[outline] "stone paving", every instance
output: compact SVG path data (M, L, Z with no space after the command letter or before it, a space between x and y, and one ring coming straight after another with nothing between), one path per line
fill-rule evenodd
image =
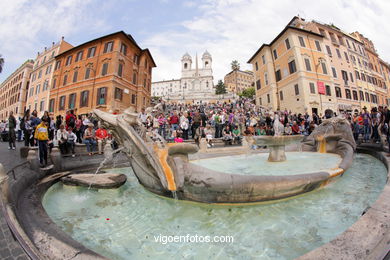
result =
M17 241L13 237L1 211L0 212L0 260L26 260L30 259L25 253ZM25 160L20 158L20 153L18 148L24 144L22 142L16 144L17 148L16 150L8 150L8 143L0 141L0 164L1 162L6 170L10 170L15 166L23 162Z

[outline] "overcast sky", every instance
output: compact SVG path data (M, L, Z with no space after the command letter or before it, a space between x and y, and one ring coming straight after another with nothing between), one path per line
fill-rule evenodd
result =
M199 57L207 49L213 57L214 80L222 79L230 69L230 62L235 59L239 61L242 69L252 69L245 63L263 43L269 43L295 15L327 23L331 23L348 32L358 31L373 41L381 58L390 62L390 17L390 0L384 0L315 0L284 0L280 1L260 0L198 0L194 1L178 0L112 0L108 1L94 0L33 0L10 0L0 2L0 52L5 60L5 65L0 77L0 83L28 58L35 59L37 52L64 36L66 41L75 46L90 40L113 32L122 30L132 35L142 48L149 48L157 65L153 72L153 81L180 77L181 66L180 61L183 54L188 51L193 57L197 51Z

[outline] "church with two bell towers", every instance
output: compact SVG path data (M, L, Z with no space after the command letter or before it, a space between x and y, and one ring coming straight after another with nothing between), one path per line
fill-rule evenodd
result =
M194 60L187 52L182 56L181 63L181 78L177 79L152 82L152 96L159 97L168 102L186 103L191 102L195 103L214 102L222 97L215 95L215 89L213 81L212 58L211 54L206 50L202 55L201 59L199 61L197 53Z

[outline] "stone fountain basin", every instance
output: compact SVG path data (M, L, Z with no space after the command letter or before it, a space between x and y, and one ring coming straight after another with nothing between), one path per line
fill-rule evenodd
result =
M222 203L226 204L235 203L248 203L259 202L282 199L298 195L315 190L328 184L333 178L342 174L345 170L337 165L330 166L329 169L302 174L273 176L271 175L245 175L238 173L230 173L213 170L185 160L181 157L173 157L170 163L171 167L175 168L175 180L178 188L176 192L180 200L181 199L207 203ZM342 164L342 158L340 164Z
M81 174L72 174L62 177L61 180L64 184L68 185L81 186L95 188L100 189L104 189L117 188L121 186L125 183L127 179L126 175L122 174L105 173L99 174L93 174L83 173Z

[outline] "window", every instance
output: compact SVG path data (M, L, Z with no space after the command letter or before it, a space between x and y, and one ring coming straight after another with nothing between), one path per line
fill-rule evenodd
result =
M55 66L55 70L58 70L60 68L61 62L62 61L57 61Z
M315 88L315 84L311 82L309 83L310 89L310 93L312 94L316 94Z
M321 29L319 29L320 34L325 37L326 37L326 33L325 30Z
M66 97L65 96L61 96L60 98L59 105L59 110L64 110L65 108L65 103Z
M139 56L136 54L134 54L133 61L135 64L139 65Z
M34 87L31 87L30 90L29 97L33 96L34 92Z
M38 74L38 79L41 78L42 74L42 70L40 70Z
M360 80L360 75L358 71L355 71L355 78L358 80Z
M345 89L346 98L349 99L351 99L351 91L349 89Z
M265 57L266 56L262 55L262 60L263 66L265 64L266 60L265 61Z
M255 64L256 71L258 71L258 63L256 61Z
M267 102L270 103L270 94L267 94Z
M288 63L290 75L291 74L296 72L296 67L295 60L292 60L292 61Z
M259 98L259 105L262 105L262 98Z
M353 98L354 100L358 100L358 96L357 91L353 90L352 92L353 94Z
M105 43L103 54L104 53L112 52L113 48L113 43L115 42L112 41Z
M342 77L346 85L348 84L348 73L346 71L342 70L341 69L342 75Z
M90 70L90 68L86 68L85 77L85 79L89 79L90 75L91 68Z
M127 46L126 45L122 43L121 45L120 52L124 55L126 56L127 52Z
M277 59L277 53L276 49L274 50L273 51L274 59Z
M102 105L106 104L106 96L107 88L105 87L103 87L98 89L97 98L97 105Z
M123 64L120 63L118 66L118 76L121 77L122 77Z
M86 91L82 91L81 93L80 102L80 107L87 107L88 105L89 92L87 89Z
M351 48L350 44L347 38L346 40L348 48Z
M283 92L281 90L279 93L280 100L282 101L283 99Z
M321 62L323 74L327 74L327 70L326 65L323 61L322 64Z
M75 71L73 75L73 82L77 82L78 72L79 71Z
M49 112L54 112L55 99L50 99L49 104Z
M45 63L46 59L46 56L44 56L44 57L41 64Z
M342 95L340 87L335 87L335 93L337 98L342 98Z
M40 85L39 83L36 87L36 91L35 94L37 95L40 91Z
M46 91L48 88L48 80L45 80L44 84L43 82L43 91Z
M54 89L56 86L56 79L53 79L52 88Z
M304 37L299 36L298 37L301 47L307 47L305 46L305 42L303 38Z
M96 48L97 47L91 47L90 49L89 47L87 54L87 58L94 57L95 56Z
M329 56L332 56L332 52L331 51L330 46L326 45L326 49Z
M332 66L332 71L334 79L335 78L337 78L337 72L335 68L333 67Z
M365 98L367 102L370 102L370 97L369 93L365 92Z
M79 51L76 56L76 58L75 62L82 60L83 56L83 51Z
M361 73L361 79L364 81L366 81L366 78L364 73Z
M135 104L136 102L136 95L134 94L132 94L131 101L132 104Z
M277 82L281 80L281 73L280 69L276 71L275 74L276 80Z
M132 83L135 85L137 85L137 74L134 70L133 74L133 78Z
M342 56L341 58L341 54L339 50L339 49L336 48L336 52L339 59L340 58L341 60Z
M286 46L287 50L291 48L288 37L285 41Z
M123 91L123 90L119 88L115 88L115 99L122 101Z
M320 42L319 41L315 41L317 51L323 51L321 49Z
M63 85L66 85L67 83L67 75L64 75L63 81Z
M299 95L299 88L298 84L296 84L294 85L295 95Z
M268 83L268 75L269 74L265 73L264 74L265 85L268 85L269 81Z
M260 79L256 81L256 86L257 90L261 89L261 83Z
M72 60L72 55L71 55L69 56L68 56L66 60L66 64L65 65L67 66L71 64Z
M69 95L69 103L68 108L70 109L74 109L75 107L76 98L76 94L74 93L73 93Z
M363 91L359 91L360 100L364 101L364 95Z
M104 63L102 67L102 70L101 75L104 76L107 74L108 68L108 63Z
M307 71L311 71L311 69L310 60L307 58L303 59L305 60L305 64L306 68Z
M40 103L40 109L38 110L43 111L45 110L44 107L44 102L43 99Z
M351 82L354 82L353 77L353 75L350 71L350 76Z
M46 74L45 72L46 75L50 73L51 71L51 69L52 65L50 65L46 67Z
M329 85L327 85L325 86L326 94L327 96L331 96L331 89Z
M348 63L349 63L349 58L347 53L345 52L344 51L345 58Z
M344 45L344 43L342 37L338 36L337 35L340 45Z

